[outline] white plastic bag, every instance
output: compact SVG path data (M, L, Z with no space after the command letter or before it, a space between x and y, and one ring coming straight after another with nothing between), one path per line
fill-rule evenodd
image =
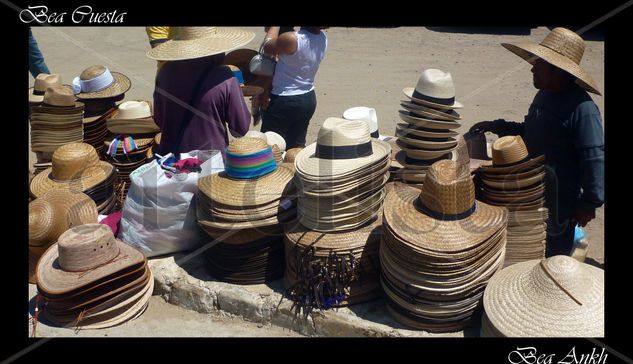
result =
M178 252L192 249L201 242L205 235L197 225L195 201L194 197L197 192L197 184L198 178L225 170L220 151L196 151L181 154L181 159L195 157L204 161L201 172L171 174L170 179L157 162L153 161L138 168L130 174L131 185L122 210L119 238L124 241L140 249L148 257Z

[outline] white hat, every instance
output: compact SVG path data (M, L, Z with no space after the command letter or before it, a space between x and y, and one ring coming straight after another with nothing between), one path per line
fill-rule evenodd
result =
M362 106L358 107L353 107L345 110L343 114L343 118L349 120L360 120L364 121L368 123L370 129L370 133L378 132L378 123L377 119L376 110L373 108Z

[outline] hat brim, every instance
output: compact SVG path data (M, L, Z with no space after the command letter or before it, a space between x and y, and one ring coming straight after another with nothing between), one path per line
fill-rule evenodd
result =
M419 117L407 111L403 110L399 110L399 117L404 121L417 127L421 127L429 129L456 129L462 126L460 122L454 121L446 121L430 119Z
M32 86L28 91L28 98L29 102L34 103L39 103L43 102L44 96L45 95L35 95L34 93L34 89Z
M411 87L407 87L403 89L403 94L413 101L418 103L442 110L451 109L456 109L463 108L463 104L462 104L456 100L454 102L452 105L439 104L416 98L413 97L413 94L416 88Z
M407 137L401 132L396 132L396 137L397 135L399 141L411 147L416 148L420 148L424 149L441 151L450 150L457 146L458 141L454 138L448 136L449 141L436 141L432 139L424 139L424 137L419 137L423 139L419 139L414 136Z
M64 189L74 191L85 191L102 183L108 179L114 172L114 167L109 163L103 161L99 161L98 168L94 174L87 176L85 176L81 179L65 182L59 182L50 178L52 171L52 167L50 167L36 175L31 182L29 188L32 195L36 197L40 197L45 193L53 189Z
M106 121L106 125L108 130L115 134L137 134L156 133L160 132L160 129L156 123L153 117L146 117L148 118L134 119L119 119L111 118Z
M526 178L520 179L510 178L503 180L499 180L489 179L482 176L481 181L487 186L494 189L499 190L517 190L525 187L530 186L542 181L545 177L545 172L543 171L537 174Z
M401 101L401 106L406 110L423 117L428 117L434 119L442 120L447 121L453 121L460 120L463 118L458 113L453 110L449 113L440 111L430 108L429 108L406 101Z
M507 166L494 166L492 161L485 161L480 165L479 170L485 173L497 174L501 174L516 173L521 172L537 164L545 162L545 155L541 155L518 164Z
M455 137L459 135L458 131L446 130L440 130L434 129L424 130L414 127L408 123L398 123L395 131L399 131L405 134L409 134L421 137L429 138L434 139L442 139L446 138Z
M115 97L121 95L125 93L129 90L131 86L131 82L129 78L123 74L118 72L111 72L114 79L113 83L107 87L101 90L93 92L81 92L74 95L79 99L97 99Z
M171 39L153 48L146 53L147 58L162 61L172 61L192 59L228 52L238 48L250 42L256 36L253 32L242 30L238 28L221 28L219 27L216 34L210 35L206 37L188 40L183 40Z
M535 57L540 58L549 63L567 72L576 78L576 83L584 89L589 92L601 95L595 82L588 72L568 58L542 45L530 42L521 42L517 43L501 43L502 46L525 60L530 64L534 64Z

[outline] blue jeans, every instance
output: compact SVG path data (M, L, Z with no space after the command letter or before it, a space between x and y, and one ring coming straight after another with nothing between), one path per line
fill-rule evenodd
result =
M35 78L41 73L51 74L45 62L44 58L32 33L31 28L29 28L29 70L32 76Z

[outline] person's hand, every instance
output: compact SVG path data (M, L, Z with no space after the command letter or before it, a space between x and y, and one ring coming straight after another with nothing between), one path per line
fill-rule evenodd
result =
M574 223L581 227L585 227L586 226L588 222L595 218L595 210L577 210L574 214L571 219L573 224Z
M469 130L470 133L478 133L491 132L495 133L494 126L494 121L482 121L473 125Z

